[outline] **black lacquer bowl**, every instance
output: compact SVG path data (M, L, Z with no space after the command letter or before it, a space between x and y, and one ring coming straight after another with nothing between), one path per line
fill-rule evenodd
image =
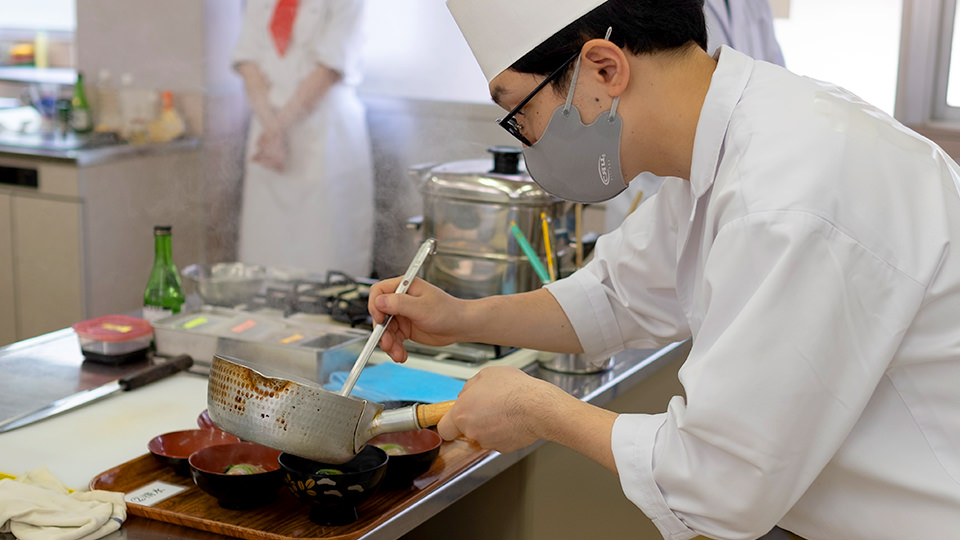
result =
M233 444L213 446L202 449L192 454L189 459L191 474L196 485L205 492L215 497L222 507L230 509L249 509L262 506L272 501L283 484L283 475L278 462L280 451L250 442L240 442ZM235 467L242 471L248 469L248 465L255 468L241 474L228 474L229 469Z
M387 489L402 489L410 487L414 480L429 470L439 454L443 439L432 429L415 430L380 434L370 440L368 444L378 446L389 454L389 461L383 487Z
M356 507L375 493L384 479L387 467L388 457L384 451L374 445L368 445L349 462L337 465L318 462L284 453L279 456L279 463L284 473L284 482L296 498L310 506L310 520L321 525L343 525L351 523L358 519Z

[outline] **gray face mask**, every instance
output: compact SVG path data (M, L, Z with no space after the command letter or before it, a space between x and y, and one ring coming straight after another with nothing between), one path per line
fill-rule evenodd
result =
M528 171L535 182L548 193L566 200L583 203L595 203L609 200L623 191L626 187L620 164L620 151L622 124L621 117L615 113L620 97L615 98L609 113L603 113L590 125L583 124L578 109L571 104L579 72L580 62L578 58L565 104L557 108L542 135L533 146L524 147L523 154Z

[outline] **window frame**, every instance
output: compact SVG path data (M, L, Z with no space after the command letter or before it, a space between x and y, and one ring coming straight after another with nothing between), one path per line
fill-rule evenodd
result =
M940 127L960 131L960 107L949 107L946 100L954 29L955 14L959 4L958 0L903 0L903 13L895 117L907 125Z

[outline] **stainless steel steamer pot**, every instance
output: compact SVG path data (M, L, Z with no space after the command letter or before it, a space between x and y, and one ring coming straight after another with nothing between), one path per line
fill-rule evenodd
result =
M509 230L511 221L516 222L546 266L545 249L540 215L544 212L552 221L554 232L551 244L558 262L569 246L564 223L564 202L546 193L522 170L519 149L511 147L495 147L490 149L494 160L468 160L417 166L410 173L420 185L423 203L422 237L438 239L436 252L424 266L424 279L463 299L528 291L541 287L540 281Z

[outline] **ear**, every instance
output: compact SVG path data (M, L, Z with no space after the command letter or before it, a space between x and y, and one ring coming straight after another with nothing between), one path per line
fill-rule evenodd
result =
M597 83L606 87L608 93L612 98L621 95L626 88L630 77L630 65L623 50L610 41L603 39L593 39L584 44L582 51L581 77L588 75ZM582 73L586 69L590 70L586 73Z

